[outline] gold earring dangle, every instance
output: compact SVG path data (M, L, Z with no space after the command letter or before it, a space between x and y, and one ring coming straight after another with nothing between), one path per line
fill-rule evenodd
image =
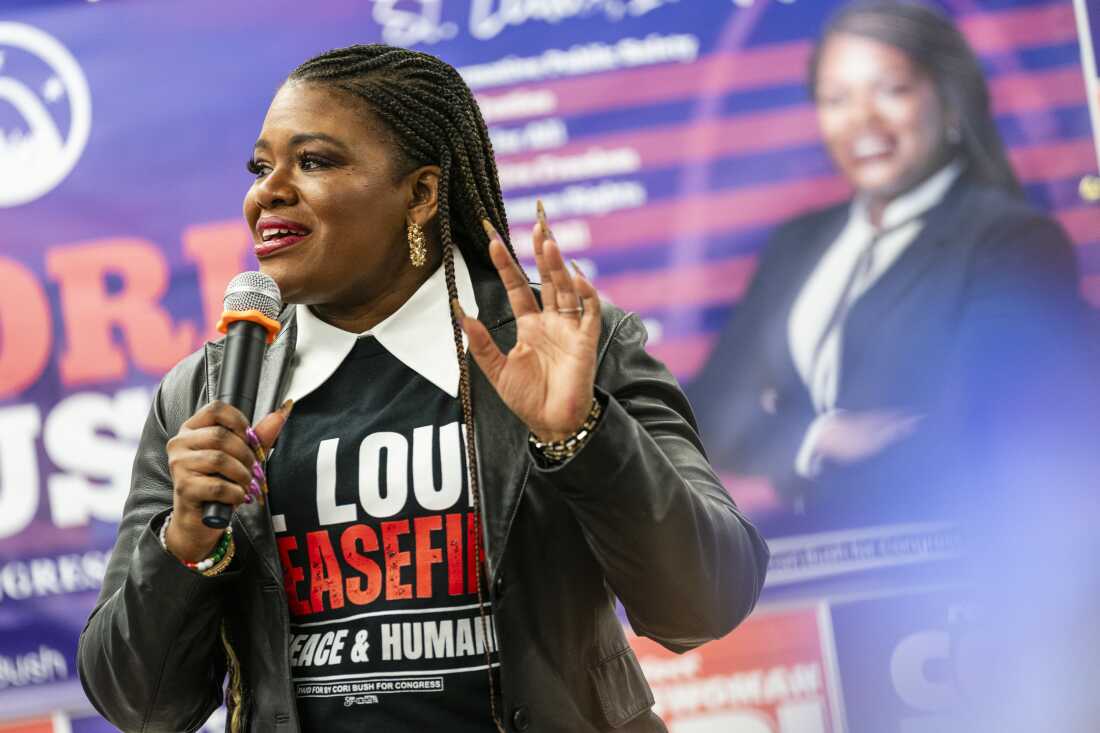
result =
M423 230L421 226L415 222L410 222L407 230L409 246L409 252L411 264L417 268L423 267L426 263L427 259L427 247Z

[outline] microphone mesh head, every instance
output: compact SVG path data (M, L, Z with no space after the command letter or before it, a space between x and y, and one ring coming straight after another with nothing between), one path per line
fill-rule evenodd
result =
M257 271L241 272L231 280L226 289L222 307L227 311L241 311L256 310L271 319L277 319L282 308L281 294L276 283L271 277Z

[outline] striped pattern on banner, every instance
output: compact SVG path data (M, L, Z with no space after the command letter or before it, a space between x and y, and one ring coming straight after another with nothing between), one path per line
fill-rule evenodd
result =
M812 41L805 39L734 47L719 46L693 63L621 70L545 82L477 89L479 98L491 111L496 101L520 90L537 89L552 105L551 114L569 121L570 142L551 151L498 156L511 219L518 243L534 218L530 197L540 192L559 230L581 217L581 241L574 252L595 270L597 286L609 300L646 318L657 334L650 348L680 377L689 377L699 368L724 321L750 281L757 252L774 226L793 215L843 200L850 191L833 169L822 146L804 78ZM1085 292L1100 293L1090 285L1100 282L1100 228L1096 209L1079 199L1079 179L1097 170L1072 4L1069 0L1051 0L984 10L961 0L955 3L957 21L980 57L989 82L997 121L1029 200L1056 215L1078 247ZM582 171L586 154L620 174L600 177L600 183L567 180L571 161ZM602 195L623 203L603 213L590 207ZM522 112L507 119L509 125L523 122Z

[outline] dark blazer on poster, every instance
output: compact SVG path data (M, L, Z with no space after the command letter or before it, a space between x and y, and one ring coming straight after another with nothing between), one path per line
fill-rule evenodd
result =
M794 302L822 256L839 235L849 217L849 202L803 216L779 228L763 251L753 283L732 314L709 360L688 389L711 460L718 469L768 477L789 507L802 506L815 527L863 521L927 519L950 515L983 478L982 458L995 434L989 425L1023 416L1006 408L1021 390L1028 390L1071 340L1078 306L1076 261L1071 243L1056 222L1006 192L967 180L965 174L924 218L924 227L900 257L853 305L844 326L837 408L855 411L893 409L924 416L913 434L864 462L844 467L829 464L812 483L794 473L795 456L815 415L810 394L795 367L788 344L788 323Z

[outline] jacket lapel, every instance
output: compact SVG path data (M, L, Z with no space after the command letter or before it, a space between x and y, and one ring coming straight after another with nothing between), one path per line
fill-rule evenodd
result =
M527 452L527 430L504 403L472 358L467 354L474 419L475 445L479 475L479 491L487 559L487 575L491 580L498 572L511 525L527 482L531 462L515 459ZM506 353L516 344L516 324L505 291L496 273L482 267L470 258L468 262L479 310L479 320L486 325L499 348Z
M889 323L890 312L902 299L908 291L917 285L927 270L941 258L943 247L952 231L961 230L958 219L966 209L964 202L964 192L957 189L963 184L961 178L947 193L941 202L925 214L923 229L901 255L853 306L844 327L841 368L842 390L844 376L853 373L866 347L877 341L869 334Z
M809 277L819 265L822 258L841 233L848 221L851 206L846 203L824 211L814 225L807 242L802 245L805 250L786 259L790 263L791 271L783 273L783 281L790 284L785 293L787 311L793 305Z
M788 331L792 310L805 284L830 246L840 234L848 219L849 206L845 204L824 211L811 224L806 240L793 246L801 248L784 257L771 278L776 286L768 310L777 317L772 327L767 329L763 337L766 342L766 353L778 381L778 386L797 385L805 396L806 404L810 404L810 397L799 375L791 353Z

